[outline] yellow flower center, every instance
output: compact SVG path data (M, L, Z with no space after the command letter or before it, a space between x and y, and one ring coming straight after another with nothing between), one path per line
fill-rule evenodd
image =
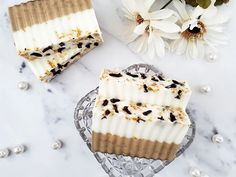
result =
M205 25L200 21L198 21L197 26L192 29L189 28L187 29L183 32L181 34L184 38L188 40L191 39L202 39L203 35L206 31Z
M144 22L144 20L140 14L139 13L136 17L136 21L139 25L140 24Z

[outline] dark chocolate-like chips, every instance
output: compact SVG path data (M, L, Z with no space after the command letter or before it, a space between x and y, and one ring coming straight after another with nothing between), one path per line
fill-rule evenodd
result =
M118 73L117 74L115 73L110 73L109 75L113 77L122 77L122 74Z
M121 100L114 98L109 100L113 103L119 102Z
M53 75L54 76L61 73L61 70L60 69L56 71L55 69L52 69L51 72Z
M129 72L125 73L129 76L136 78L139 77L137 74L133 74Z
M66 43L62 42L58 44L61 46L64 46L65 44Z
M99 44L100 43L96 42L95 41L94 46L98 46Z
M145 120L139 117L138 116L137 121L139 123L141 122L139 121L145 122Z
M159 117L156 119L163 120L164 120L163 116Z
M148 92L148 88L146 84L143 85L144 91L146 94Z
M84 46L87 48L90 48L91 44L92 43L88 43Z
M140 73L142 79L146 79L147 77L144 73Z
M90 34L87 38L93 39L95 38L91 35Z
M119 107L115 104L113 104L113 107L116 113L119 113L118 108Z
M105 113L106 116L110 114L111 113L110 110L106 110Z
M52 46L47 46L49 47L44 48L42 52L45 53L47 51L52 49Z
M77 45L78 48L82 48L83 43L81 42L80 41Z
M59 69L62 69L63 67L64 66L58 63L57 66Z
M60 53L67 48L64 47L61 47L60 49L59 47L57 51Z
M31 56L42 57L42 54L35 52L34 52L30 54Z
M129 111L128 106L124 106L123 109L123 111L127 113L128 114L133 114Z
M153 77L150 79L153 81L159 82L159 80L157 78Z
M170 85L165 87L166 88L176 88L177 86L177 85L173 83L173 84Z
M172 122L176 121L176 118L174 114L170 113L170 121Z
M70 59L74 59L76 56L80 55L80 52L77 53L70 58Z
M179 99L180 99L182 94L182 90L179 90L176 97L174 98Z
M159 80L164 81L165 81L163 77L160 75L158 75Z
M106 100L108 99L104 100L102 106L107 106L108 104L108 100Z
M138 106L142 106L142 104L143 103L139 102L135 104Z
M179 85L183 86L184 84L179 82L175 80L172 80L173 83Z
M151 112L152 114L152 110L150 110L143 112L143 115L146 116L150 114Z

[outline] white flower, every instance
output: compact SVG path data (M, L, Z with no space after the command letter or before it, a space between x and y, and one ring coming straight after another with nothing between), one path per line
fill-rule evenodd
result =
M229 18L225 16L217 14L217 8L214 6L215 0L213 0L210 6L206 10L198 6L193 10L187 13L185 1L180 2L180 0L174 0L173 2L175 7L179 13L180 17L179 21L181 28L180 38L174 41L171 45L171 49L178 54L182 54L186 53L186 56L190 58L203 58L205 55L208 49L214 52L216 52L218 46L222 44L226 44L227 40L223 32L223 28L222 24L228 22Z
M128 27L128 32L126 35L128 42L132 42L130 45L133 50L137 52L144 53L148 53L151 58L154 58L156 55L162 58L165 54L165 48L169 46L163 39L178 39L178 33L180 30L179 26L175 24L176 20L173 17L176 15L174 11L168 9L164 9L150 12L150 8L155 0L122 0L124 8L125 15L130 21Z

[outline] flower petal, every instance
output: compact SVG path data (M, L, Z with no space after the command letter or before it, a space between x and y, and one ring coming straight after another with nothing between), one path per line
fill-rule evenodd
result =
M171 17L174 13L174 11L167 9L161 9L163 10L158 10L150 13L150 19L152 20L156 20L165 19Z
M149 24L149 22L145 21L144 22L138 25L134 28L134 33L139 34L139 35L144 33L145 31L145 30Z
M208 30L208 31L203 37L207 44L211 46L226 45L228 41L227 37L224 35L222 34L224 33L217 32L210 30Z
M126 10L130 13L133 13L135 10L136 5L135 7L135 1L133 0L122 0L122 2L121 0L122 4Z
M193 19L197 19L204 13L204 9L199 6L197 6L192 12L190 15L191 18Z
M198 49L197 49L195 40L189 40L187 46L186 54L188 58L190 58L197 59L198 57Z
M134 52L139 53L145 53L147 51L148 41L148 34L144 34L139 37L133 42L129 44L129 46Z
M181 37L180 38L176 40L172 43L171 44L171 51L176 53L177 55L181 55L185 53L186 52L187 44L187 40L185 38Z
M200 59L204 58L205 54L205 48L203 40L197 40L197 45L196 43L198 51L198 56Z
M135 6L136 4L136 11L141 15L143 19L147 20L150 19L150 16L148 11L150 10L146 7L145 2L146 1L141 0L137 0L134 2L136 2Z
M214 16L214 18L202 18L201 21L208 26L215 25L217 25L225 23L229 21L230 17L228 15L224 14L222 14Z
M131 21L130 23L127 23L122 31L123 31L121 35L123 36L121 36L122 40L126 43L129 43L135 40L139 35L134 33L134 31L133 33L135 26L136 28L136 23Z
M182 18L184 20L190 19L189 18L189 16L185 8L186 7L185 2L185 1L180 2L179 0L175 0L173 1L174 7L175 7Z
M165 44L163 40L158 34L159 33L151 32L150 31L149 40L149 45L153 45L155 50L155 53L158 55L156 56L163 57L165 54Z
M178 39L180 37L179 33L167 33L160 31L158 32L161 37L169 39Z
M164 21L165 20L161 21L152 21L150 22L150 26L151 26L162 31L169 33L173 33L178 32L180 31L180 27L174 23L168 21Z
M149 10L150 10L151 7L155 1L156 0L145 0L145 5L148 11Z

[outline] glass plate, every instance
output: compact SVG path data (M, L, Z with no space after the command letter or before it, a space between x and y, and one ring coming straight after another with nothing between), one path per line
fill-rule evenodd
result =
M97 94L98 94L98 87L90 92L80 100L75 109L74 119L75 125L81 136L84 141L97 160L101 165L107 174L111 177L151 177L160 171L165 167L173 161L165 161L148 159L111 154L103 153L93 153L91 150L91 136L92 112ZM187 108L187 112L189 116L192 123L176 155L178 157L189 147L193 140L195 135L196 127L193 118L190 113L190 108ZM160 71L153 66L144 64L135 64L122 71L129 72L134 74L138 72L155 74L158 75L164 75Z

